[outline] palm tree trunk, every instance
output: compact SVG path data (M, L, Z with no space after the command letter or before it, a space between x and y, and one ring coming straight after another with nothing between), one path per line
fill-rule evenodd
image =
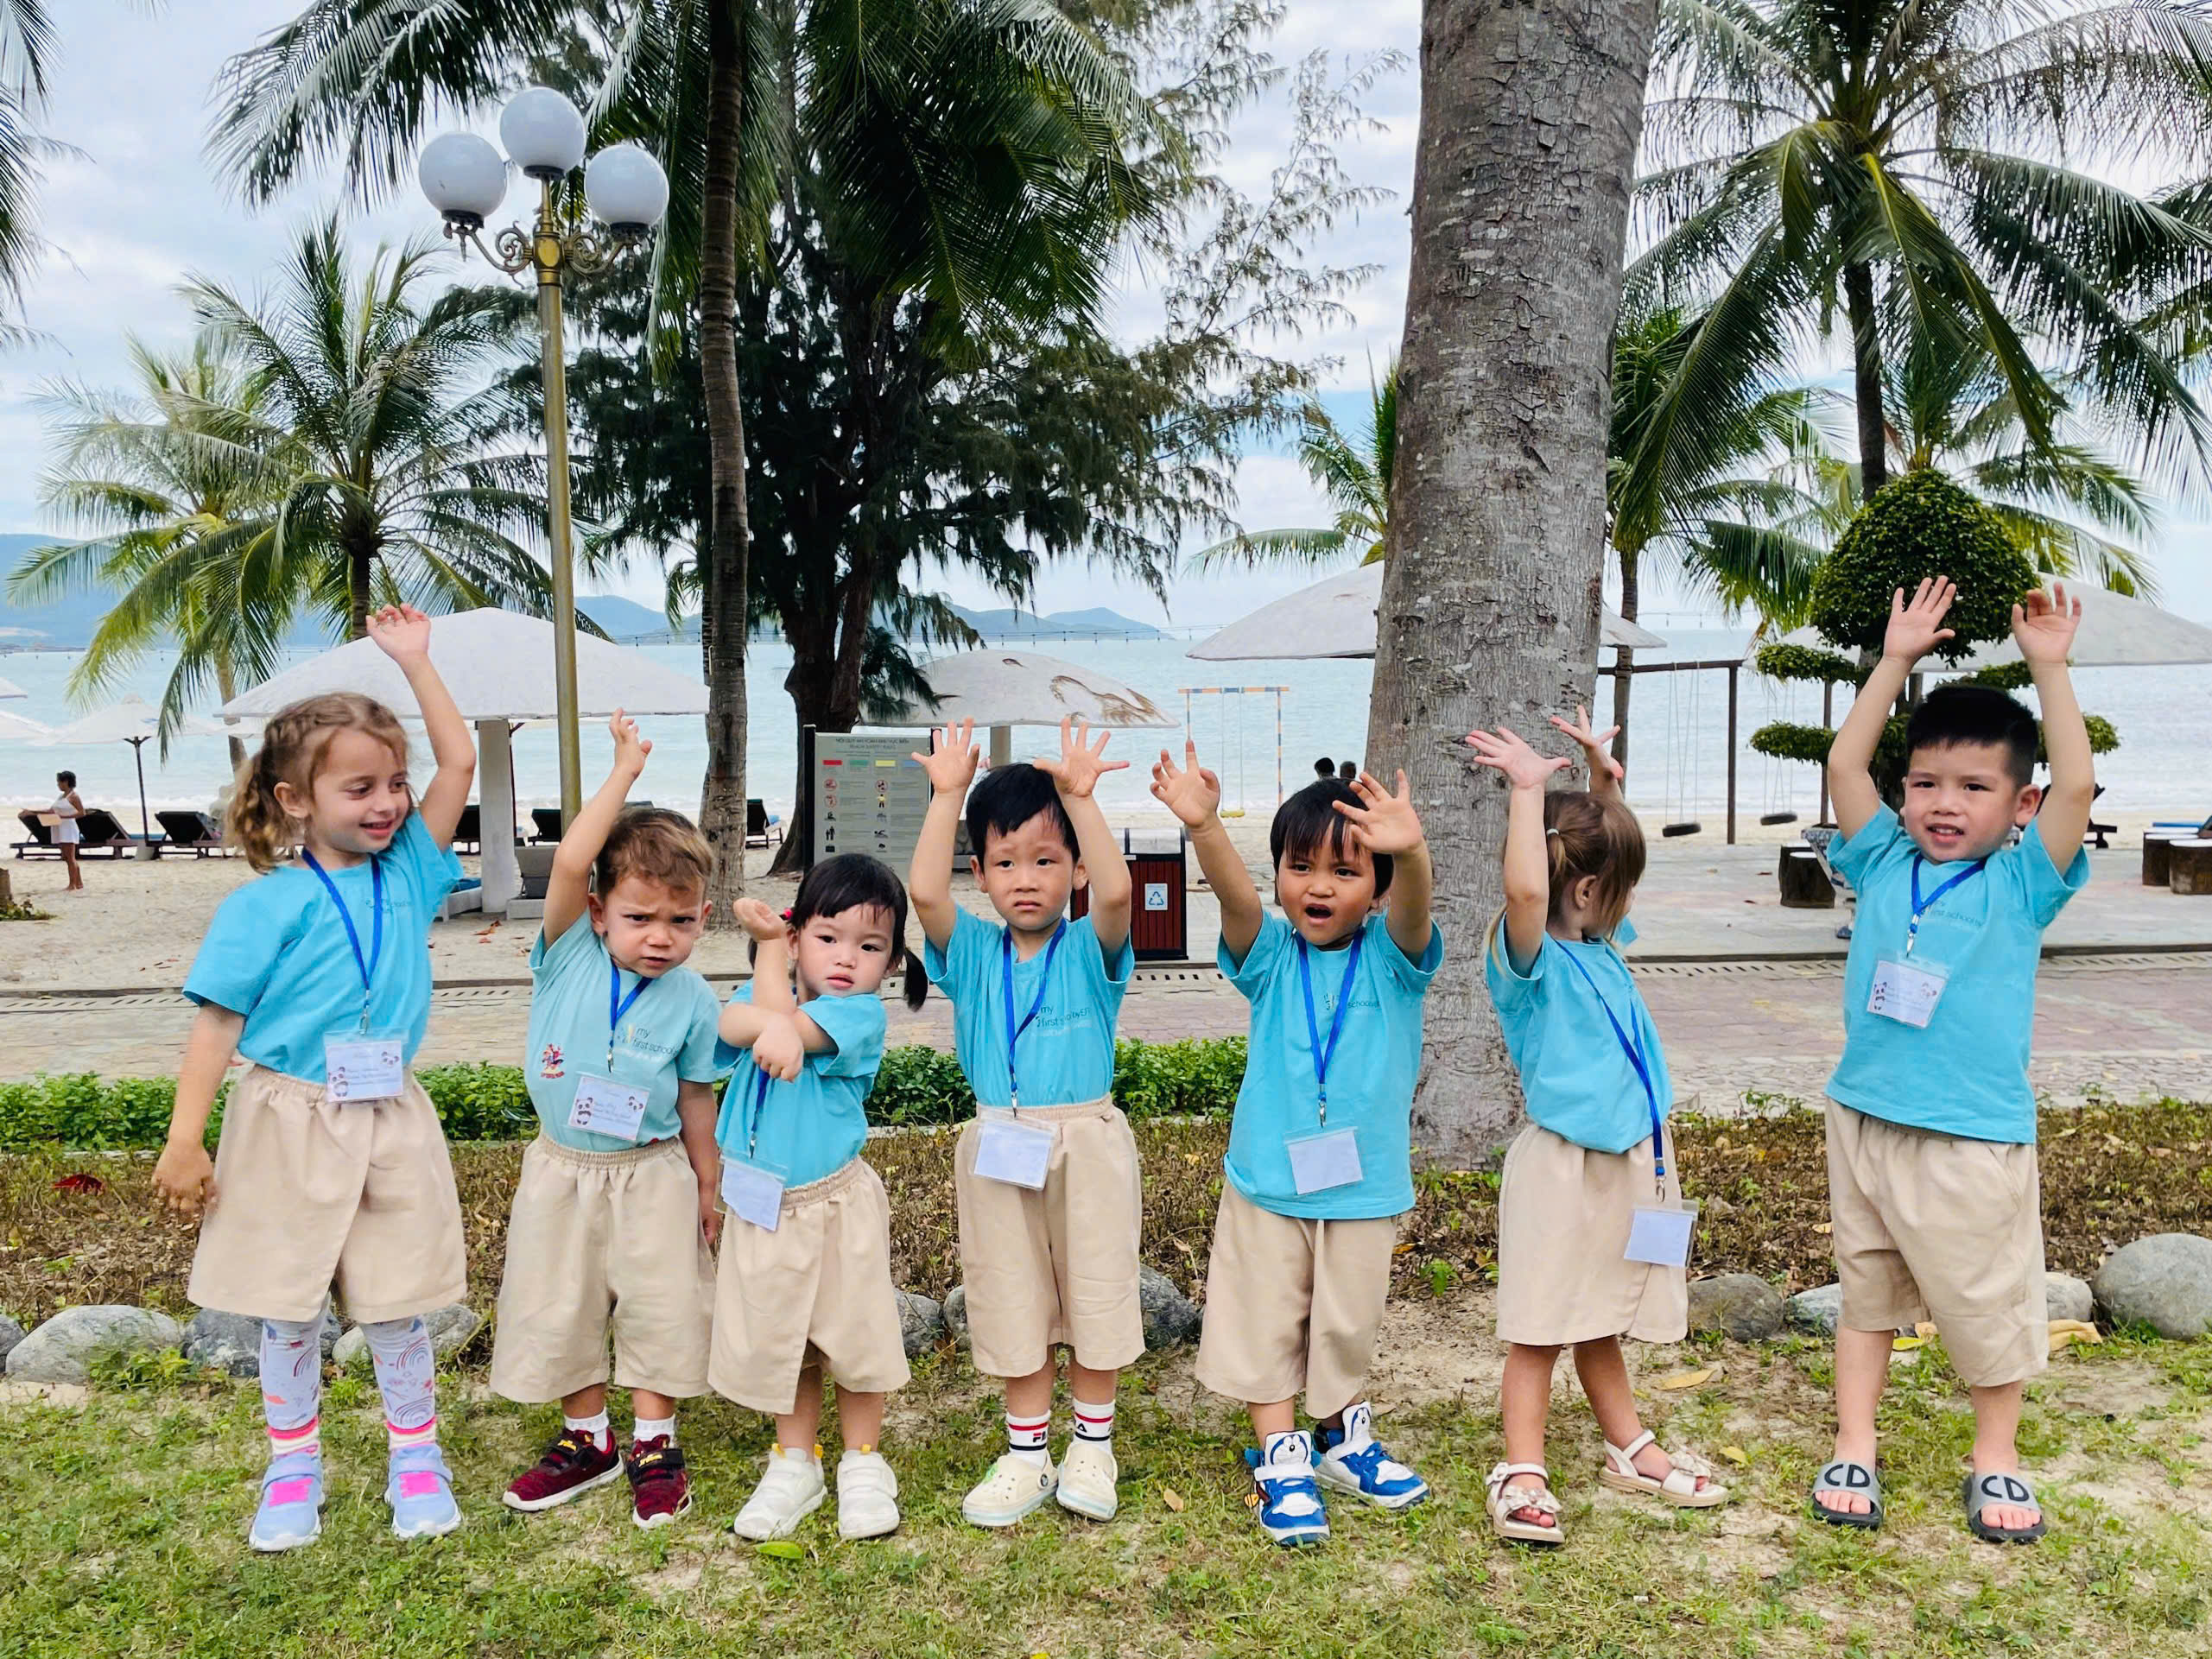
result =
M227 705L236 695L235 675L227 659L219 656L213 666L222 703ZM243 765L246 757L245 745L239 738L233 736L227 738L228 755L233 775Z
M738 171L743 108L742 43L734 5L712 5L701 259L699 291L700 351L713 505L709 540L701 564L702 652L709 698L707 722L707 758L701 795L700 827L716 858L709 890L711 926L735 927L734 902L744 892L745 776L748 530L745 472L745 459L736 350Z
M1634 681L1632 648L1622 647L1615 651L1616 665L1623 671L1613 676L1613 721L1619 726L1610 748L1613 759L1626 770L1628 762L1630 716ZM1624 547L1618 550L1621 575L1621 616L1626 621L1635 622L1640 608L1640 548Z
M1507 723L1524 731L1588 694L1595 654L1606 546L1606 455L1612 345L1633 160L1657 0L1586 0L1575 6L1525 7L1493 0L1424 0L1422 84L1398 438L1367 750L1375 769L1405 768L1436 863L1436 912L1448 952L1427 1002L1425 1055L1411 1112L1415 1141L1429 1161L1462 1168L1491 1159L1515 1130L1519 1092L1483 985L1480 934L1502 902L1500 858L1508 793L1493 776L1475 775L1459 738L1471 728Z
M1861 472L1860 503L1869 503L1886 479L1886 428L1883 407L1883 376L1872 269L1864 263L1848 263L1843 269L1843 283L1854 345L1854 393Z
M348 588L350 608L349 639L357 640L366 636L371 603L375 542L372 537L357 531L343 536L348 563Z

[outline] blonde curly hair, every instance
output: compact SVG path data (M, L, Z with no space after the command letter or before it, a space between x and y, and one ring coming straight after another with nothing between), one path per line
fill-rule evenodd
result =
M409 759L408 738L396 716L386 706L358 693L329 693L294 702L267 720L259 748L239 767L227 815L226 840L244 850L252 869L265 873L289 858L299 842L296 822L277 800L276 784L286 782L301 796L309 794L331 738L340 731L357 730L388 745L403 769Z

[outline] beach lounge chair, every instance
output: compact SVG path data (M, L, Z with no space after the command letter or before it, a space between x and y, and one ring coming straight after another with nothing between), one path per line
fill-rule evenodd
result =
M1840 831L1834 825L1810 826L1803 833L1803 841L1813 850L1822 868L1847 906L1855 907L1855 895L1848 880L1836 871L1829 857L1829 848ZM1853 924L1848 919L1835 930L1838 939L1849 940Z
M478 802L469 802L464 806L458 818L451 845L453 851L479 852L481 840L480 807Z
M553 845L534 845L517 848L516 859L521 885L517 896L527 901L542 901L546 894L557 848Z
M205 858L213 853L227 857L231 850L224 845L222 826L206 812L170 809L155 814L166 838L162 850L167 852L191 851L196 858Z
M149 839L130 832L107 809L94 807L86 809L79 820L82 839L79 857L102 852L112 859L135 853L141 846L160 847L161 837Z
M530 814L535 831L531 839L534 844L547 845L557 843L561 839L563 830L561 813L558 807L537 807L531 809Z
M12 844L16 859L29 858L60 858L60 851L52 839L51 830L38 809L26 808L19 811L18 818L27 832L27 839Z
M749 847L757 846L764 847L779 843L783 839L783 829L780 817L769 815L762 799L748 799L745 845Z

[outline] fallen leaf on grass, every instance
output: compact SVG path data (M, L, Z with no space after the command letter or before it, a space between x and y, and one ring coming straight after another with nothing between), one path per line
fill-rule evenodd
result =
M1171 1511L1180 1513L1185 1510L1185 1502L1179 1494L1170 1488L1163 1488L1162 1491L1163 1501Z
M805 1554L803 1547L795 1542L786 1540L777 1540L760 1542L755 1546L757 1554L782 1560L803 1560Z
M2071 1344L2101 1345L2104 1339L2101 1334L2094 1326L2082 1321L2069 1320L2050 1320L2048 1334L2049 1352L2054 1355Z
M105 1182L98 1177L86 1173L73 1173L56 1180L53 1184L54 1191L73 1194L95 1195L103 1193L105 1187Z
M1712 1379L1717 1373L1715 1368L1708 1367L1674 1373L1657 1380L1653 1386L1661 1390L1677 1391L1696 1387Z
M1921 1347L1926 1339L1917 1335L1900 1336L1894 1338L1892 1346L1894 1352L1906 1352Z
M1739 1466L1747 1466L1748 1460L1747 1455L1740 1447L1731 1445L1720 1448L1720 1456Z
M1832 1234L1832 1224L1824 1222L1816 1224L1811 1230L1816 1234L1824 1236Z
M1403 1256L1410 1254L1414 1251L1415 1245L1410 1242L1401 1242L1395 1245L1392 1252L1394 1256Z

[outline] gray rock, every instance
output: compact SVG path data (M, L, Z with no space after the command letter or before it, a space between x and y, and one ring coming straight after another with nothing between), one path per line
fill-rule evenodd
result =
M2076 1276L2058 1272L2045 1272L2047 1319L2088 1322L2094 1320L2095 1313L2095 1295L2090 1284Z
M6 1358L25 1338L26 1333L22 1327L10 1316L0 1313L0 1367L3 1367Z
M124 1305L98 1305L68 1308L35 1328L8 1353L6 1366L9 1377L33 1382L85 1384L91 1381L91 1365L96 1357L109 1353L153 1352L181 1346L184 1328L174 1319L150 1310Z
M954 1285L948 1293L941 1307L941 1313L945 1329L959 1350L967 1351L971 1345L970 1332L965 1308L965 1285Z
M2141 1322L2171 1339L2193 1340L2212 1330L2212 1239L2183 1233L2164 1233L2139 1239L2118 1250L2103 1263L2092 1283L2095 1302L2115 1325Z
M444 1306L421 1315L431 1336L434 1355L445 1358L466 1346L483 1324L481 1317L464 1303ZM330 1358L342 1368L368 1362L367 1339L358 1325L348 1328L336 1341Z
M1141 1266L1139 1278L1139 1292L1147 1348L1156 1350L1188 1345L1197 1342L1202 1324L1201 1312L1168 1277L1149 1266Z
M1729 1274L1694 1281L1689 1286L1689 1324L1691 1331L1721 1330L1734 1340L1749 1343L1768 1340L1781 1333L1786 1309L1781 1295L1764 1279L1747 1274Z
M258 1318L203 1308L185 1327L182 1350L187 1358L201 1366L221 1370L238 1378L257 1377L262 1322ZM343 1328L334 1314L326 1311L321 1333L322 1355L327 1360Z
M901 1289L896 1292L900 1314L904 1351L910 1361L935 1348L947 1332L942 1306L934 1299Z
M1791 1328L1824 1338L1833 1338L1840 1320L1841 1300L1841 1284L1832 1283L1810 1289L1789 1298L1785 1307L1785 1320Z

